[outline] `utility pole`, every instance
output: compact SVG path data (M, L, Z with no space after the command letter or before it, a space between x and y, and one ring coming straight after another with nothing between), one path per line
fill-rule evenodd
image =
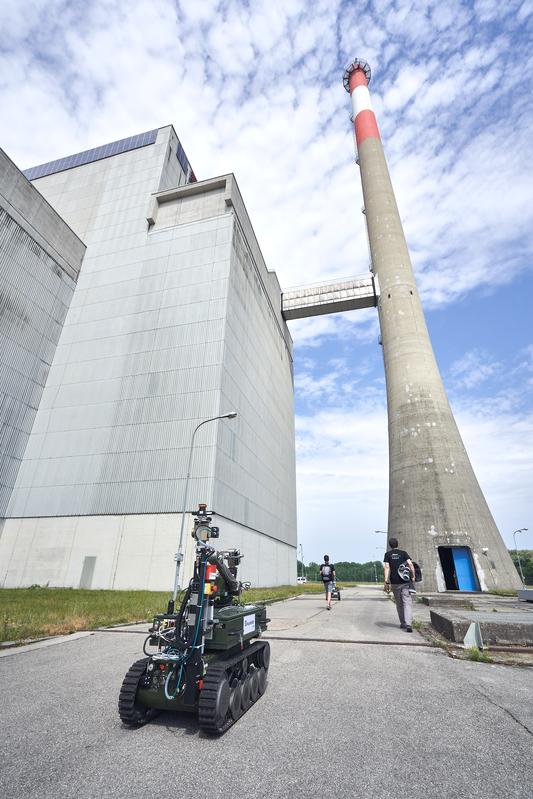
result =
M517 548L516 539L516 534L522 532L528 531L528 528L521 528L513 532L514 543L515 545L515 552L517 557L522 584L525 588L525 583L519 553Z

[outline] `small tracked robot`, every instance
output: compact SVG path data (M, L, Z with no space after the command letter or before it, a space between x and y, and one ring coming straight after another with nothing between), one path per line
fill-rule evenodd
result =
M166 613L156 615L143 648L146 657L135 662L126 674L121 687L118 706L121 720L126 726L137 727L149 721L161 710L197 712L200 729L215 736L223 733L248 710L266 689L270 650L268 642L258 640L268 623L265 606L240 603L241 592L251 585L237 580L237 568L243 556L239 550L216 551L210 544L210 540L219 536L219 529L213 525L206 505L200 505L194 519L193 536L197 541L194 573L177 612L171 599ZM148 652L146 646L155 647L156 651Z

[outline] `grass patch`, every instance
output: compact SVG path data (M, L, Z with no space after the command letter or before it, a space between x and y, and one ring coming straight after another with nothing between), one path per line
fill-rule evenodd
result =
M95 590L35 587L24 589L0 589L0 642L17 641L49 636L69 634L78 631L89 630L99 627L138 621L149 621L155 613L165 612L171 592ZM268 600L281 600L304 593L323 593L322 584L305 584L292 586L281 586L269 588L252 588L242 594L244 602L256 602Z
M465 649L465 658L471 661L478 662L489 663L493 662L492 658L485 652L474 646Z
M61 635L102 626L148 619L155 613L165 609L170 595L168 592L132 591L96 591L80 589L54 589L37 587L25 589L0 589L0 641L15 641L46 636Z
M242 594L242 600L246 602L277 601L286 599L303 594L321 594L325 592L322 584L314 583L307 583L293 586L281 586L262 588L253 588L249 589Z
M494 589L487 592L492 595L500 596L505 597L517 597L517 590L501 589Z

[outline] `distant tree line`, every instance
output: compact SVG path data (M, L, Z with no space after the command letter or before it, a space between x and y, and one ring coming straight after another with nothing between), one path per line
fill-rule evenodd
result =
M519 554L525 584L529 586L533 586L533 550L518 550L518 556ZM520 576L520 573L517 554L515 550L509 550L509 553Z
M337 580L345 582L381 582L383 578L383 563L377 560L364 563L341 561L335 561L335 565ZM526 585L533 586L533 550L519 550L518 552ZM303 565L298 559L297 563L298 575L306 576L309 581L320 581L319 564L313 562ZM508 551L519 574L518 558L515 550Z
M343 582L383 582L383 562L376 560L363 563L340 561L334 561L337 580ZM321 579L319 570L321 565L314 562L310 562L302 567L302 563L298 559L297 563L299 576L303 575L310 581L318 581Z

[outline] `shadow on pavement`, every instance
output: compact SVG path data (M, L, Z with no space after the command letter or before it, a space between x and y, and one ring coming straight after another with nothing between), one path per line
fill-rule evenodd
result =
M170 732L181 732L185 735L189 736L200 735L200 730L197 718L195 714L184 712L161 711L157 716L147 723L151 726L165 727ZM206 735L205 737L211 737Z

